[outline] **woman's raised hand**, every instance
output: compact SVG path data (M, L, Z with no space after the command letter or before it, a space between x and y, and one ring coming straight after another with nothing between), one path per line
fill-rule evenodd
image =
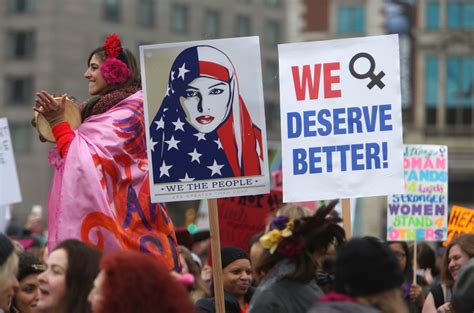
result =
M412 284L410 288L410 293L409 291L410 297L410 298L413 302L417 303L418 306L422 307L424 303L425 299L422 287L416 284Z
M39 113L43 115L49 123L51 127L53 127L58 124L65 121L65 106L67 94L62 94L61 101L57 101L47 92L43 90L36 94L35 105L34 110Z

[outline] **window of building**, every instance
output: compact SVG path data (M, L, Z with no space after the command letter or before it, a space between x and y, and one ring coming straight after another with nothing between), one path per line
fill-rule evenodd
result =
M446 79L445 92L446 114L446 125L471 125L473 121L472 118L472 114L474 106L474 58L470 57L448 57L446 64Z
M439 24L440 18L440 12L439 1L437 0L435 1L431 1L427 3L426 12L426 28L432 30L436 30L440 28L440 22Z
M461 29L474 29L474 1L453 1L449 0L447 4L447 25L448 29L454 30Z
M149 27L150 27L154 26L155 20L155 0L139 0L138 5L138 24L142 26Z
M439 101L438 100L438 59L434 57L427 57L425 65L425 78L424 76L425 84L425 92L426 116L426 125L432 125L436 124L436 114Z
M474 30L474 2L470 1L472 2L464 5L463 18L464 27L472 30L473 28Z
M448 132L462 133L472 131L472 126L474 123L474 57L451 56L446 58L446 70L443 74L439 72L438 58L434 57L427 57L425 63L425 71L424 75L425 83L424 98L426 106L426 125L435 125L437 121L442 123ZM444 90L444 99L439 99L438 94L440 78L442 74L445 78L445 85L440 87ZM438 110L441 102L443 102L445 109L444 120L439 121Z
M104 0L104 16L105 20L112 22L119 22L121 18L121 0Z
M34 87L33 80L32 76L7 76L5 82L5 103L8 105L31 105L33 102Z
M265 23L264 30L264 43L269 46L273 46L279 43L280 32L280 28L278 22L274 21L268 21Z
M220 26L220 22L219 13L215 10L206 10L204 18L204 25L203 29L204 35L207 38L217 38L219 35Z
M31 152L32 136L33 129L29 120L24 122L9 122L10 133L12 142L13 150L16 155L21 154L27 153Z
M362 5L340 5L337 10L337 29L338 33L361 33L365 32L365 7Z
M272 7L279 7L281 4L281 0L265 0L265 5Z
M35 53L35 35L34 31L28 30L13 30L8 32L7 39L8 43L7 48L7 54L9 58L16 59L28 59L33 57Z
M276 88L278 85L279 80L278 79L278 65L276 62L272 61L266 61L265 64L263 78L265 88L266 87L272 88Z
M171 30L175 32L186 32L188 27L188 10L186 6L177 4L173 6L171 21Z
M242 15L238 15L236 19L236 36L242 37L249 36L250 36L251 32L251 22L250 17Z
M24 13L29 13L34 11L35 7L35 0L8 0L8 12L11 13L19 14Z

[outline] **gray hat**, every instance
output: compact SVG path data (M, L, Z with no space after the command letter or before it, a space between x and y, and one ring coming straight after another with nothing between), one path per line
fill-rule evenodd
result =
M8 258L14 251L14 246L10 239L3 234L0 233L0 266L2 266Z
M452 299L451 303L456 313L470 313L474 312L474 299L473 295L474 287L474 260L472 257L471 260L463 266L456 281L454 286Z

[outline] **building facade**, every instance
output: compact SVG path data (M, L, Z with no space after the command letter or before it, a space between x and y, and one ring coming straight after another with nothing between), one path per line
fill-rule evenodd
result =
M34 204L46 205L52 170L48 165L47 156L52 144L40 142L31 122L35 91L43 89L55 94L67 93L80 101L87 99L87 84L83 77L89 53L101 44L108 34L116 33L121 36L126 47L130 48L138 57L138 45L247 36L260 36L267 121L268 140L279 140L278 69L277 43L286 42L285 23L286 16L285 1L279 0L72 0L5 0L0 3L0 42L5 43L0 46L0 94L4 98L0 102L0 116L8 118L12 137L23 202L13 205L13 213L21 222Z
M417 23L414 35L415 63L414 71L415 91L413 112L413 128L407 137L408 142L421 142L429 144L443 144L448 145L449 157L449 204L456 204L474 208L474 46L474 1L428 0L419 0L417 8Z

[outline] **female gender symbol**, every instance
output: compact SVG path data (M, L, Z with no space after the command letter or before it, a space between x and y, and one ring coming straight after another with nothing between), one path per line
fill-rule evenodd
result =
M380 71L376 76L374 73L375 65L375 61L373 57L368 53L362 52L353 56L349 64L349 68L350 72L355 78L359 79L363 79L370 78L370 83L366 86L371 90L375 84L381 89L382 89L386 86L381 80L385 75L384 71ZM361 74L355 71L354 66L355 62L360 58L364 58L368 60L370 64L369 70L365 73Z

